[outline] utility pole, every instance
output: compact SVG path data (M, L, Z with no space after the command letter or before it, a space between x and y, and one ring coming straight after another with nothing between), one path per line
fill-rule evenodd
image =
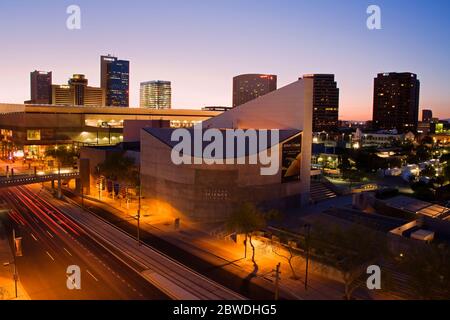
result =
M17 268L16 257L18 256L22 256L21 247L21 237L17 238L16 237L15 229L13 229L13 257L14 271L14 275L13 275L15 283L15 297L18 298L18 277ZM7 263L6 262L5 266L9 264Z
M58 185L57 194L57 198L60 199L62 198L61 183L61 164L58 160Z
M142 189L140 177L139 175L139 189L138 202L137 221L137 236L138 246L142 245L141 244L140 237L140 226L141 208Z
M305 240L306 244L306 259L305 278L305 290L307 290L308 282L308 276L309 262L310 244L310 233L311 225L309 224L305 224L304 227L306 230L306 236Z
M18 292L17 285L18 279L16 261L16 257L17 249L16 244L15 229L13 229L13 241L14 249L13 256L14 272L15 290L15 297L18 298Z
M137 234L138 246L142 245L141 244L140 237L140 227L141 209L142 191L142 187L141 170L141 166L139 163L138 170L138 181L139 185L138 202L137 224Z
M276 270L272 270L275 272L275 299L276 301L279 300L279 289L280 273L281 275L280 269L281 263L278 263Z
M80 180L81 194L81 203L83 210L84 208L84 192L83 177L80 176Z
M244 259L248 258L247 257L247 241L248 235L246 232L244 242L245 251L244 254Z

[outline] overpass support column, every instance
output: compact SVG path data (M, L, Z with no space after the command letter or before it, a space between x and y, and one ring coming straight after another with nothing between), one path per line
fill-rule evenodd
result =
M75 181L75 191L77 194L81 194L81 189L82 187L81 180L80 178L76 178Z
M90 172L91 174L90 167L90 159L83 158L79 160L79 177L77 180L77 184L81 185L80 186L80 192L82 187L83 188L83 192L85 195L89 195L91 191L90 190L90 178L91 180ZM77 185L77 189L78 191L78 187Z
M60 173L58 173L57 188L57 198L60 199L62 198L62 189L61 191L62 185Z

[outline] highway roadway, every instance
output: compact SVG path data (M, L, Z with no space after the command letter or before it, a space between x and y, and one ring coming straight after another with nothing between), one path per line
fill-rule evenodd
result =
M9 215L9 233L14 228L18 236L23 237L23 256L17 258L17 264L20 280L31 299L44 300L122 300L169 299L166 295L149 283L141 276L97 243L80 227L42 197L25 187L17 187L0 190L0 200L5 201L12 210ZM78 265L81 270L81 289L69 290L66 285L67 279L67 268L71 265Z

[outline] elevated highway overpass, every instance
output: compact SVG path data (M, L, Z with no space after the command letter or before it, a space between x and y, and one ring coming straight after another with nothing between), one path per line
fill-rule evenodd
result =
M66 180L74 179L79 178L79 170L67 170L55 171L41 172L34 174L25 174L10 176L0 176L0 188L5 188L26 185L53 181Z

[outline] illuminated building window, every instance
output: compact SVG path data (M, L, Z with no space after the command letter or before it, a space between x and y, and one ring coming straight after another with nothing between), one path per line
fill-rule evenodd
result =
M40 141L41 139L41 131L39 130L27 130L27 140L30 141Z

